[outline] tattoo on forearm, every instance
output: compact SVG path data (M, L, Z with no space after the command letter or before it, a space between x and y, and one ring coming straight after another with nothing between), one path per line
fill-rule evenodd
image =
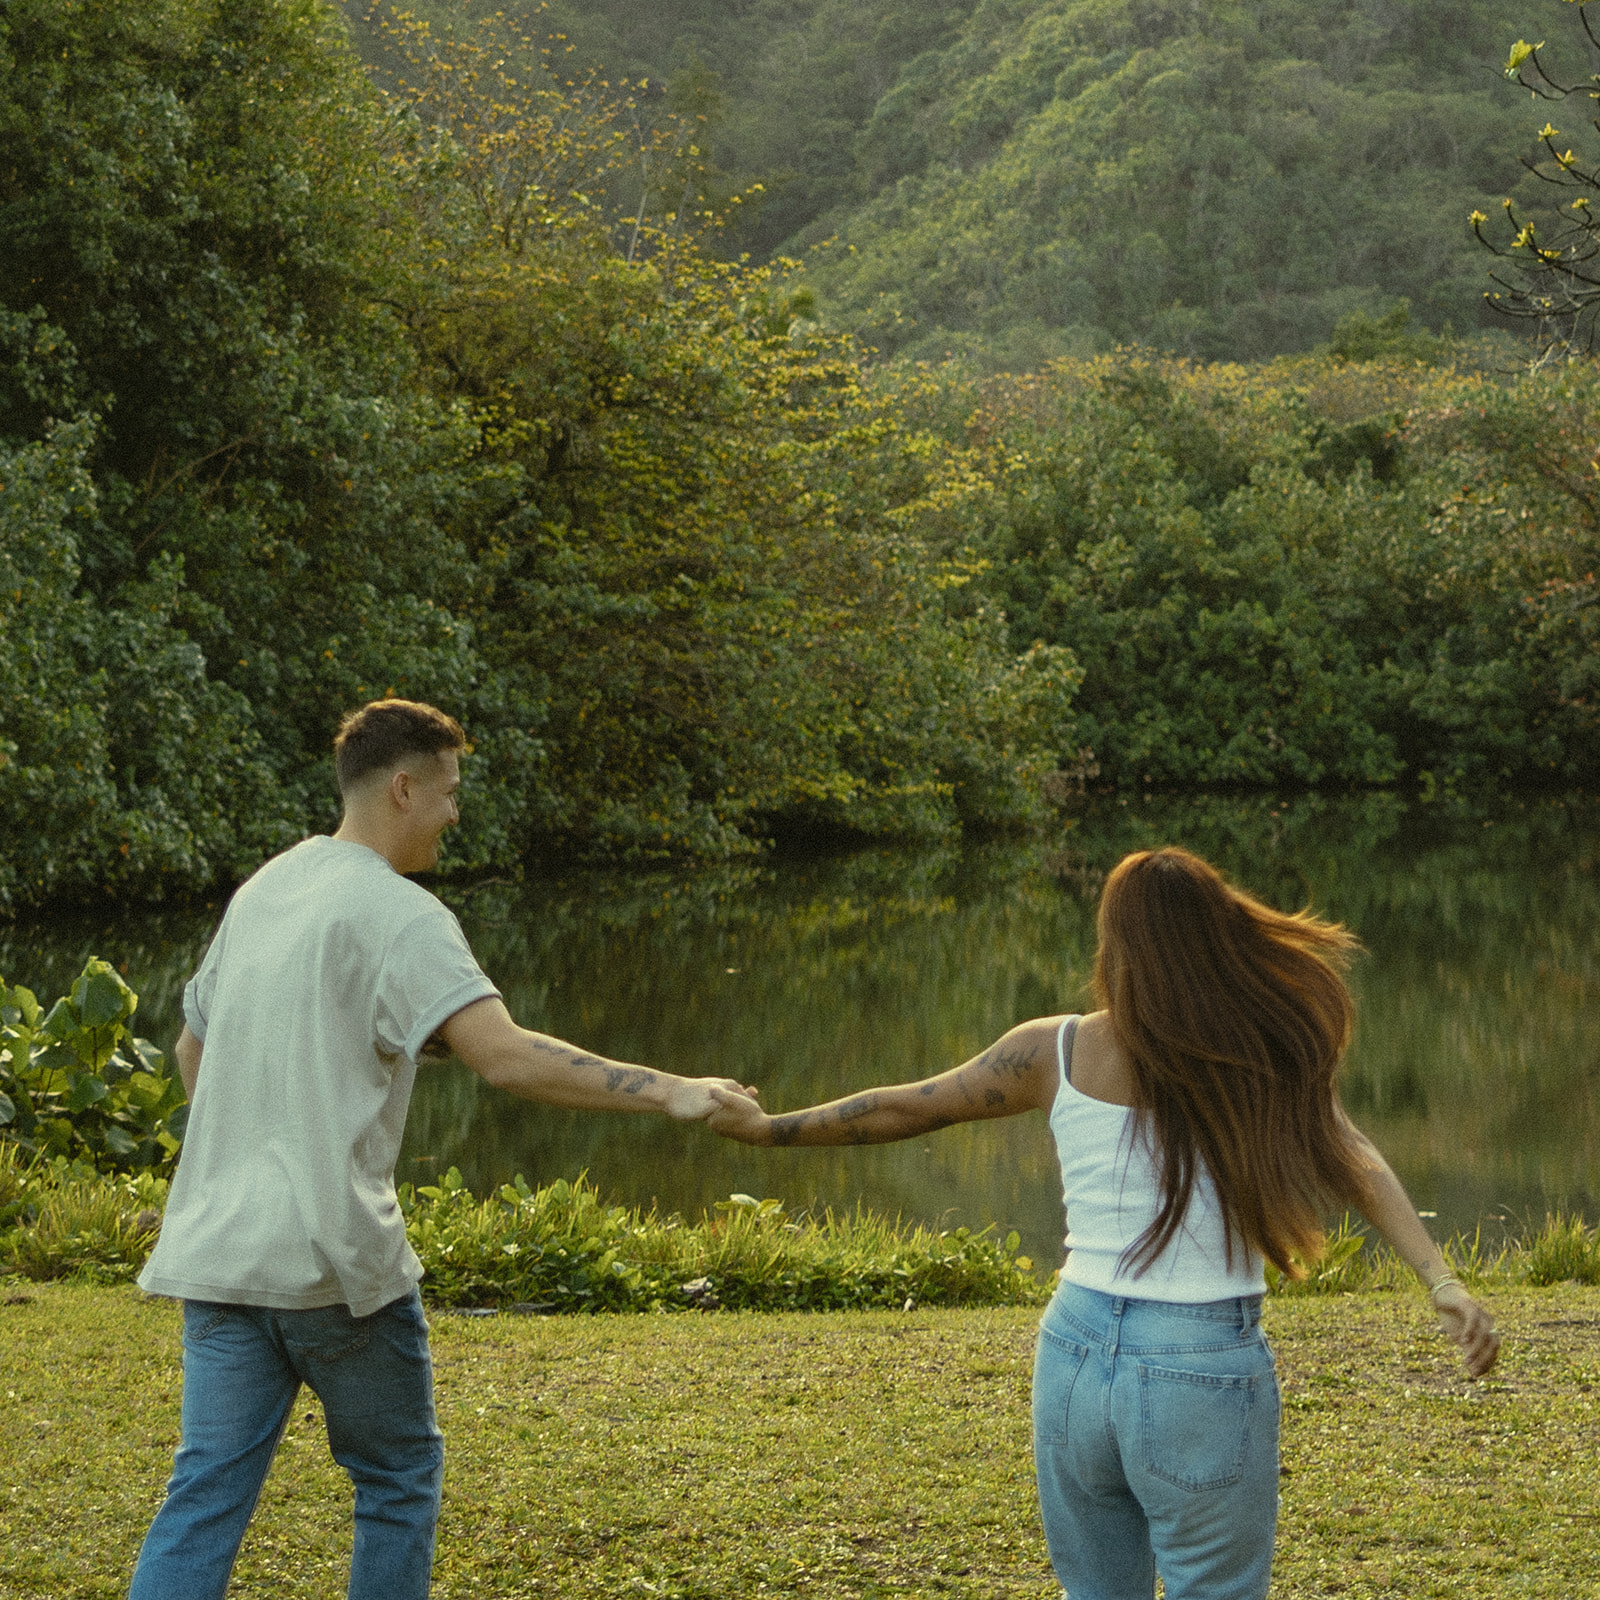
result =
M867 1127L865 1119L882 1110L880 1095L874 1091L855 1096L835 1105L773 1117L770 1124L771 1142L774 1146L789 1146L802 1142L807 1125L825 1126L831 1123L843 1130L844 1139L823 1137L821 1143L832 1144L843 1142L858 1144L886 1142L941 1130L962 1119L939 1116L906 1125Z
M771 1122L771 1138L773 1146L788 1146L795 1143L807 1118L805 1114L790 1114L773 1118Z
M655 1074L647 1068L623 1067L601 1062L608 1090L634 1096L655 1082Z

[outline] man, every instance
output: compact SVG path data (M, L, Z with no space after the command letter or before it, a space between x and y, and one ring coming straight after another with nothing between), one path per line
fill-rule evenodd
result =
M741 1092L729 1079L687 1079L605 1059L517 1026L473 958L454 916L430 893L404 876L434 866L443 829L456 822L462 728L431 706L395 699L373 702L345 718L334 747L344 817L335 835L311 837L268 863L238 890L184 999L185 1024L175 1051L192 1111L159 1242L139 1282L147 1291L184 1301L184 1374L181 1439L166 1499L147 1533L129 1600L219 1600L300 1383L323 1401L331 1451L356 1487L350 1600L410 1600L428 1593L444 1455L434 1412L427 1331L415 1285L422 1275L396 1202L392 1175L419 1056L435 1036L490 1084L527 1098L568 1107L661 1112L680 1121L705 1120L716 1108L713 1089Z

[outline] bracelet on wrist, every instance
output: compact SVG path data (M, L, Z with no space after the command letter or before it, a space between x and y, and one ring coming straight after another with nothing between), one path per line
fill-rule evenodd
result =
M1435 1300L1438 1292L1445 1287L1452 1286L1460 1287L1460 1280L1453 1275L1447 1273L1427 1287L1430 1299Z

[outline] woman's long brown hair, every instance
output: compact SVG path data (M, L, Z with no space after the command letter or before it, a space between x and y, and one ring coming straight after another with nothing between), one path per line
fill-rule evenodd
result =
M1301 1276L1325 1244L1321 1216L1328 1202L1359 1203L1367 1188L1366 1167L1339 1102L1336 1073L1352 1032L1353 1005L1343 974L1358 942L1345 928L1305 912L1286 916L1231 886L1208 863L1180 848L1127 855L1109 876L1100 902L1095 987L1136 1079L1138 1112L1160 1172L1160 1209L1126 1259L1142 1272L1180 1230L1201 1167L1213 1178L1230 1242L1239 1237L1290 1276Z

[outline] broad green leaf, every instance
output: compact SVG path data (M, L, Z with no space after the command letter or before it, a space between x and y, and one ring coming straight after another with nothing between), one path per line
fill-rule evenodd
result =
M129 1100L147 1110L153 1110L159 1107L166 1095L168 1086L165 1080L143 1071L136 1071L127 1081L127 1092Z
M104 1027L132 1014L136 1001L130 988L110 964L101 960L91 960L71 989L71 997L85 1026L93 1028Z
M70 1038L80 1030L82 1023L75 1006L70 998L62 997L54 1003L38 1028L39 1033L53 1040L64 1041Z
M79 1069L78 1057L69 1045L55 1040L33 1055L29 1067L29 1076L39 1093L57 1092L65 1086L66 1074Z
M113 1123L105 1129L105 1147L116 1155L124 1157L134 1154L138 1148L137 1142L124 1130Z
M10 1026L20 1025L31 1032L38 1024L42 1008L32 991L24 986L18 985L4 991L4 998L0 1003L0 1019Z
M71 1074L69 1091L64 1107L71 1112L80 1112L106 1099L109 1091L103 1080L91 1073L81 1072Z
M164 1053L149 1040L135 1037L132 1042L132 1050L145 1071L159 1077L165 1077L166 1058Z
M11 1124L15 1117L15 1105L8 1095L0 1090L0 1124Z

